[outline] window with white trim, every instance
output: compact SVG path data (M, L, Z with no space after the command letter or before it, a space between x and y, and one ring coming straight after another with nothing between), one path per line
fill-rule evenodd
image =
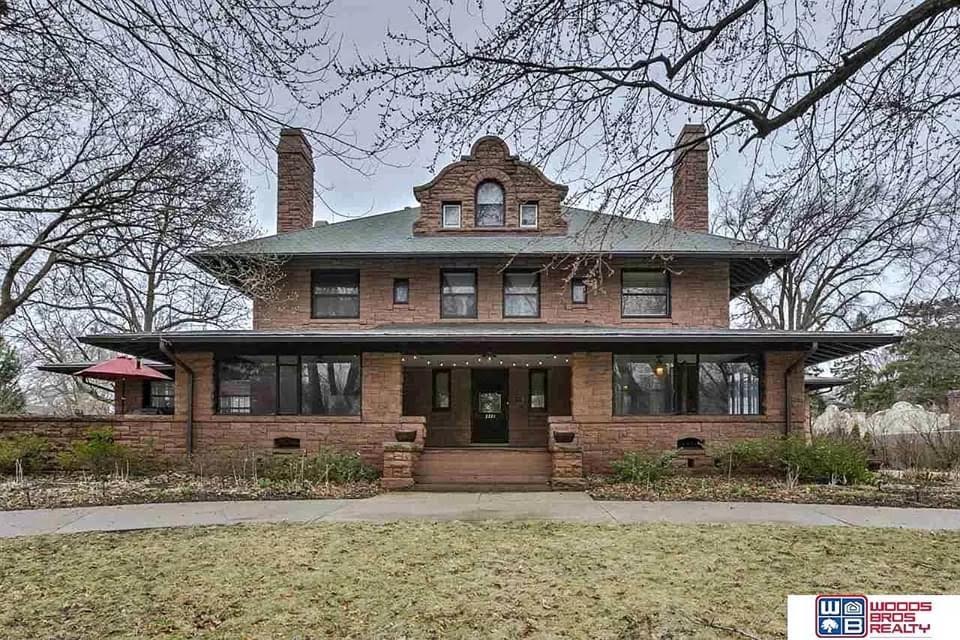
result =
M460 228L461 224L461 203L444 203L442 206L442 228Z
M521 228L538 228L538 202L529 202L520 205L520 214L519 219Z

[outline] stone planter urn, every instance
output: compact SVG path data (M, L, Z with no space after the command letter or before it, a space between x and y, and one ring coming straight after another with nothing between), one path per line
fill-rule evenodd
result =
M395 433L395 437L397 442L406 442L411 443L416 441L417 431L415 430L396 430Z

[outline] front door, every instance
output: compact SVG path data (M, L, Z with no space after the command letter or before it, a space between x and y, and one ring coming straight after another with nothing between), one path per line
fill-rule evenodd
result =
M508 444L508 369L472 369L472 443L495 444Z

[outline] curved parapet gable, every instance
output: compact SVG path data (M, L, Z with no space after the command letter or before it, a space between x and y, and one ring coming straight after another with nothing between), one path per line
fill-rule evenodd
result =
M428 183L414 187L414 194L420 205L420 215L412 227L415 234L479 233L565 234L568 223L561 214L561 205L569 188L549 180L538 168L511 155L508 145L498 136L486 136L477 140L472 147L470 154L445 167ZM475 197L477 186L488 179L497 182L504 189L504 226L484 227L477 226ZM444 228L442 224L442 209L444 204L460 205L460 226L456 228ZM531 213L529 208L525 226L521 226L521 206L536 204L536 226L530 225Z

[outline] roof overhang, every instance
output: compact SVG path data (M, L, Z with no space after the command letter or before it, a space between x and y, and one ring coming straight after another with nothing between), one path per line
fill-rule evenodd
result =
M37 370L54 373L72 375L97 364L97 361L75 361L73 362L51 363L46 363L36 366ZM160 371L169 372L173 371L174 367L171 363L151 360L144 360L142 363Z
M623 353L714 352L807 351L806 364L813 365L900 341L900 337L892 334L724 329L665 329L602 327L587 325L558 325L527 323L475 323L435 325L391 325L368 329L341 329L306 331L256 331L252 330L111 334L85 336L80 340L87 344L145 358L165 360L159 344L162 339L175 351L229 353L355 353L361 351L393 351L421 353L571 353L581 351L612 351Z

